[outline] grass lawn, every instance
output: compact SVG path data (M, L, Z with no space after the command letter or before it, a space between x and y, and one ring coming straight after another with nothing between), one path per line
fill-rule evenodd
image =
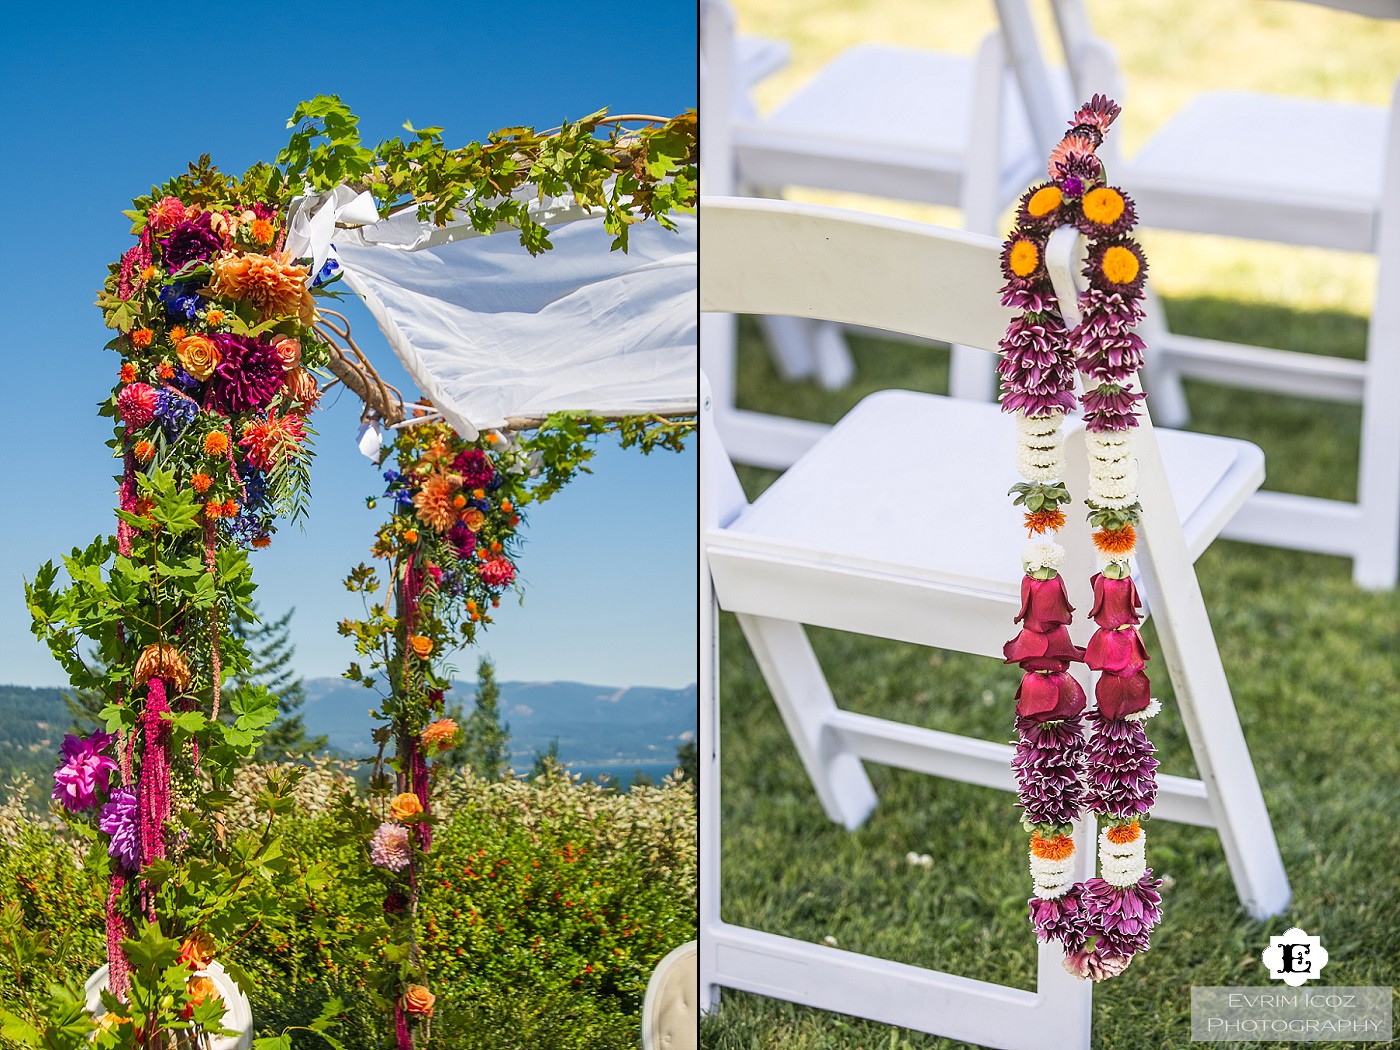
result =
M1400 825L1400 748L1392 728L1400 702L1400 594L1368 594L1351 586L1348 560L1220 541L1199 560L1197 570L1293 888L1293 905L1276 920L1251 921L1239 907L1215 831L1161 822L1153 824L1148 861L1167 881L1165 916L1151 952L1095 992L1094 1046L1111 1050L1188 1047L1191 985L1268 984L1258 957L1269 936L1296 924L1321 937L1332 956L1322 980L1329 985L1392 985L1400 974ZM725 919L761 929L1024 988L1033 987L1035 947L1026 917L1025 845L1011 795L870 765L881 804L864 828L850 834L826 820L735 622L721 620ZM1130 89L1120 135L1130 154L1152 128L1203 87L1234 87L1384 103L1400 66L1400 26L1273 0L1165 1L1148 5L1088 0L1093 21L1121 53ZM1370 258L1157 233L1143 237L1176 331L1362 358L1375 270ZM1021 672L986 659L816 629L809 632L841 706L927 727L1003 741L1011 736L1011 699ZM846 45L872 39L969 52L993 19L991 4L902 0L737 0L741 29L790 39L794 63L759 91L760 106L771 106ZM1188 383L1194 429L1252 439L1267 453L1268 488L1354 500L1359 409ZM889 388L945 391L946 352L856 337L857 383L837 393L778 380L751 324L741 325L741 405L833 422L870 391ZM963 1044L727 990L720 1010L701 1025L706 1050L942 1050ZM1167 709L1149 725L1166 773L1195 773L1161 660L1153 682ZM792 196L957 224L945 210L800 190ZM744 469L745 489L755 497L776 475ZM909 851L933 855L931 868L906 864Z

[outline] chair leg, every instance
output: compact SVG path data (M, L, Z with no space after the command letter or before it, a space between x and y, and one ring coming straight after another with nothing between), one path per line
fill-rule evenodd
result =
M859 756L841 749L828 727L829 718L837 709L824 676L801 624L742 614L737 618L828 818L852 831L863 824L878 801Z

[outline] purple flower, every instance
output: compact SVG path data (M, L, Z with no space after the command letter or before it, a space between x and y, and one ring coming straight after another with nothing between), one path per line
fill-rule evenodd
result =
M1031 313L1048 313L1058 309L1058 301L1048 280L1031 281L1020 278L1012 278L1001 290L1001 301L1003 305L1015 310Z
M1081 898L1081 886L1075 885L1058 898L1048 899L1033 897L1028 900L1031 921L1039 941L1058 940L1068 952L1076 952L1082 948L1088 936L1088 911Z
M1155 748L1148 739L1141 720L1109 719L1096 709L1087 714L1091 732L1085 748L1085 765L1088 771L1086 789L1088 806L1098 813L1123 818L1132 818L1148 811L1155 800L1157 790Z
M472 554L476 545L476 536L463 522L458 522L447 532L447 539L453 546L460 560L465 560Z
M1136 884L1125 887L1117 887L1100 878L1087 879L1082 888L1083 902L1088 914L1090 926L1098 936L1096 951L1104 955L1128 958L1149 948L1151 932L1161 920L1160 880L1153 879L1151 869L1147 870Z
M463 487L469 490L486 486L494 477L495 471L485 453L479 449L467 449L457 456L453 463L453 470L463 477Z
M1134 326L1145 317L1139 298L1091 286L1079 297L1079 306L1084 319L1081 324L1111 324L1115 333Z
M1012 764L1018 783L1019 805L1024 811L1026 819L1035 824L1068 824L1080 813L1084 792L1081 777L1085 744L1080 716L1072 716L1056 722L1038 722L1019 717L1015 721L1018 740Z
M212 217L209 212L202 212L192 220L183 221L176 226L162 242L166 268L174 274L189 262L208 260L223 248L222 238L211 229Z
M136 791L132 788L122 787L115 790L99 812L98 826L100 831L111 836L108 851L111 856L119 861L126 870L134 872L140 868L139 810Z
M226 415L265 408L276 395L283 382L283 368L276 351L264 342L225 333L216 333L210 337L220 350L221 359L210 379L209 406Z
M87 810L95 804L97 793L108 791L110 774L118 769L117 761L99 753L108 747L116 737L105 733L97 732L85 739L67 733L60 748L64 761L54 773L55 786L51 796L72 813Z
M158 392L154 416L161 424L170 440L174 440L199 413L199 407L196 402L168 389L162 389Z
M1060 183L1063 192L1067 197L1076 198L1082 194L1083 190L1083 184L1081 178L1071 175L1063 178Z
M1102 383L1122 384L1141 368L1144 360L1146 345L1140 337L1131 331L1124 331L1117 335L1084 333L1080 328L1070 342L1078 361L1078 369L1086 375Z
M1136 406L1146 395L1112 384L1105 384L1085 392L1082 399L1086 429L1091 432L1122 431L1138 426Z
M1080 980L1088 979L1095 982L1121 974L1131 962L1131 956L1123 957L1104 954L1096 950L1080 950L1067 956L1063 964L1066 970Z

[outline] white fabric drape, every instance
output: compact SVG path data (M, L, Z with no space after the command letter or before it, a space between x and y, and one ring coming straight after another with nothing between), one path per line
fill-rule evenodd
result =
M332 254L344 270L346 282L365 302L410 376L464 437L504 425L506 418L573 410L610 414L687 413L697 410L697 229L694 217L680 216L676 233L649 221L632 226L628 253L609 251L611 239L598 216L585 216L569 201L547 200L531 207L551 229L552 251L530 257L512 230L483 237L465 225L438 229L408 213L356 229L335 231Z

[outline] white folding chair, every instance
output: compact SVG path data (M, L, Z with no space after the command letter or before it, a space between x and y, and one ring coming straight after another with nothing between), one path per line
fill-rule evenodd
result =
M992 234L1000 213L1036 176L1044 161L1024 115L998 32L986 35L975 57L882 44L857 44L836 57L773 112L760 117L747 96L730 8L723 0L702 0L702 135L706 133L707 192L780 196L784 187L797 186L851 192L959 208L966 229ZM734 410L733 337L727 326L714 325L702 353L716 393L720 426L735 460L784 468L824 430L771 415ZM790 379L814 374L827 388L844 385L854 370L841 330L835 325L790 318L761 322L781 375ZM954 346L949 389L955 396L992 400L996 381L985 354Z
M999 658L1018 606L1022 531L1004 492L1014 473L1015 421L990 404L900 391L877 393L862 402L751 504L746 501L715 426L713 397L702 379L701 462L701 819L700 976L703 1008L714 1009L722 985L993 1047L1057 1050L1089 1046L1091 989L1062 970L1058 947L1041 947L1034 993L738 927L721 919L717 609L734 612L829 818L852 829L871 814L877 799L861 763L870 761L1012 791L1011 747L850 712L836 705L802 627L810 624ZM1156 430L1144 418L1136 440L1144 521L1137 570L1202 779L1162 776L1155 816L1218 829L1241 901L1252 916L1274 915L1288 904L1289 887L1191 563L1263 478L1262 453L1244 441ZM811 205L767 200L702 198L701 310L820 318L993 350L1010 316L999 304L999 243L988 237ZM1063 544L1074 554L1063 570L1076 608L1090 609L1091 542L1083 521L1073 524ZM1074 232L1064 229L1052 237L1049 256L1060 302L1072 302ZM1082 428L1067 439L1070 491L1085 491L1088 478ZM833 479L857 477L862 495L831 514ZM1077 855L1093 866L1092 817L1076 830ZM1087 642L1089 621L1081 611L1075 641Z
M1188 414L1179 377L1363 406L1356 504L1264 490L1250 499L1225 531L1227 538L1352 557L1354 582L1367 588L1394 588L1400 569L1400 349L1400 81L1395 81L1390 108L1228 90L1203 92L1165 123L1133 157L1118 162L1110 140L1103 149L1112 179L1133 194L1144 226L1376 254L1379 268L1364 362L1173 334L1158 303L1150 301L1144 335L1160 356L1148 385L1158 417L1178 426ZM1052 0L1060 40L1079 96L1102 90L1121 101L1124 95L1115 64L1101 61L1111 50L1095 37L1082 0ZM1042 92L1044 60L1023 0L995 0L1027 105ZM1400 0L1311 0L1373 17L1400 18ZM1065 128L1037 111L1030 114L1043 146L1053 145ZM1400 55L1391 69L1376 73L1391 76L1400 73Z

